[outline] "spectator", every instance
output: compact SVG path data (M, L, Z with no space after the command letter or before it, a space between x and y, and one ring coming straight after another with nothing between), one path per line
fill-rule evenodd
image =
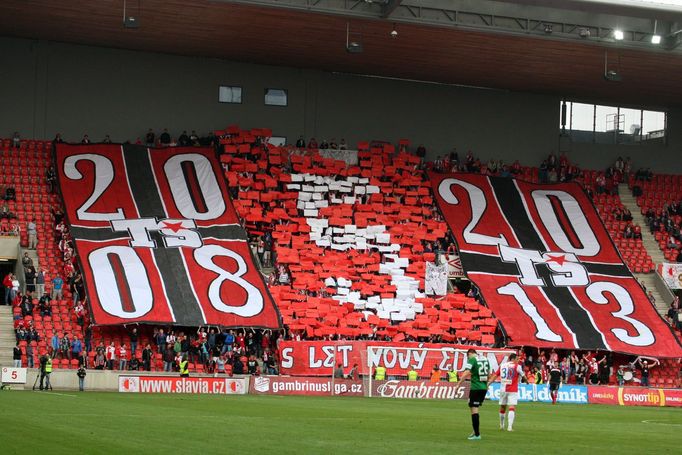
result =
M126 347L124 343L122 343L119 348L119 370L123 371L127 369L127 351Z
M416 155L423 160L425 158L426 154L426 149L424 145L422 144L421 144L417 147L416 151Z
M333 377L336 378L344 378L344 374L343 367L341 363L338 363L336 369L334 370Z
M13 297L11 296L12 284L12 273L8 273L4 278L3 281L3 285L5 292L5 298L3 301L5 305L11 305L12 303Z
M59 352L60 340L58 335L55 331L51 339L51 346L53 355L55 359Z
M14 187L12 186L9 186L5 188L4 199L6 201L16 201L16 192Z
M98 351L95 356L94 362L95 364L95 369L98 370L102 370L105 368L106 364L106 360L104 352Z
M33 262L31 258L29 257L27 252L25 252L23 257L22 258L22 264L25 269L29 267L33 266Z
M84 135L81 141L82 144L90 144L91 142L89 138L88 134L84 134Z
M21 311L22 317L31 316L33 316L33 308L32 297L30 292L26 292L28 293L22 298L21 307Z
M73 357L78 359L80 358L83 351L83 348L82 343L78 337L74 335L74 339L71 343L71 349Z
M316 149L320 148L315 138L313 136L308 143L308 149Z
M655 363L649 363L647 360L637 359L636 363L639 367L641 371L641 386L647 387L649 386L649 382L650 368L654 367L654 366L658 365L658 361L655 361Z
M339 143L338 148L340 150L347 150L347 146L346 142L344 138L342 138Z
M322 149L329 149L329 145L327 141L324 139L322 139L319 145L319 148Z
M168 344L165 349L163 358L164 362L164 370L165 372L169 372L173 371L173 367L175 355L173 348L171 344Z
M26 351L27 367L30 368L34 368L34 355L33 348L30 342L28 342L26 347Z
M129 333L131 356L135 357L136 356L136 352L138 341L138 331L136 327L134 327Z
M618 369L616 374L617 380L617 382L619 386L623 386L624 384L624 372L622 364Z
M171 142L171 137L168 132L168 131L165 127L162 133L159 138L161 145L165 146L169 146Z
M151 345L148 343L145 347L145 348L142 352L143 369L146 371L150 371L151 364L153 357L153 352L151 348Z
M154 133L152 128L150 128L146 134L145 137L145 145L148 147L153 147L155 144L155 133Z
M60 341L60 350L62 358L62 359L67 358L71 361L71 344L69 338L68 333L64 332L63 336Z
M247 368L248 374L252 375L256 375L258 372L258 363L254 355L251 355L248 359L247 364Z
M31 266L25 269L25 289L27 293L33 293L35 290L35 282L36 276L35 267Z
M166 336L163 329L159 329L155 337L155 340L157 348L157 353L162 355L165 353L166 337Z
M116 359L116 350L113 340L108 347L107 345L106 352L107 369L112 370L114 369L114 363Z
M299 148L305 148L305 141L303 135L301 135L296 142L296 147Z
M139 369L139 360L132 353L132 357L129 364L129 370L132 371L138 371Z
M79 381L79 391L84 391L85 379L87 373L86 372L84 365L82 365L78 368L77 372L77 376Z
M192 132L189 137L190 144L193 146L198 146L200 145L199 140L199 138L195 130L192 130Z
M13 148L18 149L20 148L21 140L19 133L15 131L12 137L12 144Z
M103 140L102 139L102 143L107 144L111 144L112 142L112 141L109 134L106 134Z
M52 300L62 300L63 298L63 290L62 292L63 284L63 280L58 274L52 281L52 294L51 296Z
M178 145L181 146L186 146L190 145L190 139L185 129L180 136L178 138Z
M39 267L38 266L37 271L35 277L35 283L36 295L41 297L44 295L45 285L45 279L44 274L41 268Z
M20 347L20 343L18 340L13 350L13 356L14 368L21 368L22 364L22 352Z
M39 310L42 317L49 316L53 315L52 314L51 305L51 300L50 296L46 293L45 293L40 297L39 302Z
M584 360L580 358L580 360L577 367L576 374L576 384L581 385L585 384L585 377L587 373L587 365L586 365Z
M56 133L55 137L52 141L52 145L54 146L57 144L63 143L64 142L61 133Z
M46 182L48 186L48 193L53 193L56 187L56 174L53 166L50 166L46 172Z

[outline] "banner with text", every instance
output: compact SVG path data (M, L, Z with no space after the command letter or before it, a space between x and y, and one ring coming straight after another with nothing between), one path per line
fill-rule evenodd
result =
M99 325L141 322L192 326L205 325L278 328L280 324L279 314L251 254L246 233L241 226L229 196L221 168L211 148L174 148L154 149L136 145L76 145L58 144L55 159L70 232L79 256L93 321Z
M357 380L336 378L308 377L264 376L251 378L249 390L249 394L288 395L299 395L322 396L337 395L346 396L364 396L364 389L362 380Z
M682 347L622 260L591 200L577 183L543 185L507 178L470 174L432 174L430 176L437 202L456 240L463 266L468 276L479 288L488 305L502 323L511 342L517 345L548 346L565 349L606 350L659 357L682 357Z
M591 404L605 404L627 406L667 406L682 407L682 390L678 389L660 389L637 387L622 387L590 386L588 393L588 399Z
M518 401L523 402L552 402L548 384L518 384ZM557 401L561 403L584 404L588 404L588 386L562 384L558 392ZM486 398L493 401L499 401L500 395L500 382L495 382L490 385Z
M376 366L381 365L387 369L387 375L404 376L413 366L421 377L430 377L432 366L437 365L441 371L463 370L466 359L466 352L469 346L404 342L340 341L282 341L280 345L281 372L288 375L305 376L331 376L333 370L340 362L346 374L357 363L361 375L367 375L371 366L373 372ZM486 356L495 370L513 350L496 350L476 347L479 353ZM368 359L368 346L373 347Z
M470 386L470 382L464 382L460 384L441 381L439 382L433 382L426 380L409 381L405 380L388 380L384 381L372 381L371 397L410 399L467 399Z
M132 393L174 393L197 394L247 394L247 386L246 379L242 378L231 378L225 377L221 378L207 377L189 377L185 378L179 377L157 376L131 376L121 375L119 378L119 392Z

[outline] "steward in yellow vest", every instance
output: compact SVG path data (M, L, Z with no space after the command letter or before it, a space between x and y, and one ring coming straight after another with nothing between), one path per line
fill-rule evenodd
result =
M407 374L408 381L417 381L418 377L418 373L417 372L413 367Z
M386 368L382 366L377 366L375 369L375 375L374 379L377 380L385 380L386 376Z
M179 365L180 372L180 376L183 377L189 377L189 373L188 362L185 356L183 358Z

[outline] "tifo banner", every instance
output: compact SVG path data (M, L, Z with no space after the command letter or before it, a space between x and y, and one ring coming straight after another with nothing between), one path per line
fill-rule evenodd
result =
M385 381L372 381L371 397L393 398L424 399L467 399L470 386L469 382L458 384L441 381L436 383L424 380L413 381L399 380L389 380Z
M466 277L465 276L464 271L462 267L460 255L456 254L450 254L448 255L441 255L441 262L446 262L448 266L448 279L462 278Z
M590 404L606 404L626 406L669 406L682 407L682 390L678 389L660 389L636 387L618 387L596 386L590 386L588 392L588 399Z
M161 376L127 376L121 375L119 378L119 392L132 393L174 393L197 394L247 394L246 378L236 378L190 377L186 378Z
M264 376L251 378L249 389L249 394L290 395L302 395L323 396L332 395L355 396L364 396L363 382L358 380L334 378L308 377Z
M447 264L436 265L430 262L426 262L425 279L425 293L428 295L436 295L443 296L447 294Z
M57 169L68 222L80 260L94 323L102 325L141 322L194 326L198 325L280 327L280 321L275 305L253 260L247 239L230 199L220 166L211 148L176 148L152 149L135 145L74 145L58 144L56 151Z
M430 174L431 181L438 204L457 241L462 263L468 276L480 289L488 305L502 323L511 342L516 345L549 346L565 349L606 350L658 357L682 357L682 348L669 327L662 319L622 260L591 201L577 183L543 185L507 178L470 174Z
M331 376L334 368L340 363L347 374L356 363L361 374L368 374L370 366L373 372L375 367L379 365L386 367L388 376L404 376L413 366L421 377L429 377L435 363L442 371L463 370L467 358L466 352L471 346L402 342L342 341L282 341L279 348L281 363L281 372L288 375L305 376ZM489 360L494 370L515 350L496 350L476 347L477 351ZM368 346L374 347L368 359Z
M525 402L552 402L548 384L518 384L518 400ZM588 386L562 384L559 389L558 394L557 401L561 403L584 404L588 403ZM500 395L500 382L495 382L490 385L486 398L493 401L499 401Z
M682 263L662 263L657 266L657 270L659 274L670 289L682 289Z

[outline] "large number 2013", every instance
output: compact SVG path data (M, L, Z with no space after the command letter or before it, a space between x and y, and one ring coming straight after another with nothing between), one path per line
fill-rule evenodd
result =
M596 256L600 250L599 243L576 199L567 192L558 190L535 190L531 194L541 221L555 244L564 251L585 257ZM611 294L619 304L619 310L612 312L612 316L627 323L637 332L633 336L626 329L616 328L610 330L616 338L625 343L635 346L649 346L655 341L652 331L640 321L630 317L634 309L632 298L624 287L612 282L596 282L587 287L586 294L595 304L608 304L605 293ZM458 205L459 201L452 191L453 184L459 186L467 192L472 210L472 218L463 231L463 239L469 244L508 246L507 239L501 234L497 237L472 232L484 215L488 205L484 192L477 186L456 178L443 179L438 188L439 194L447 204ZM562 342L562 337L550 329L548 323L541 315L522 287L516 282L505 285L497 289L498 294L513 297L536 326L535 336L540 339L555 342ZM553 208L550 197L556 197L565 212L571 214L567 219L571 225L564 229ZM578 237L579 245L573 244L565 234L566 230L572 230Z

